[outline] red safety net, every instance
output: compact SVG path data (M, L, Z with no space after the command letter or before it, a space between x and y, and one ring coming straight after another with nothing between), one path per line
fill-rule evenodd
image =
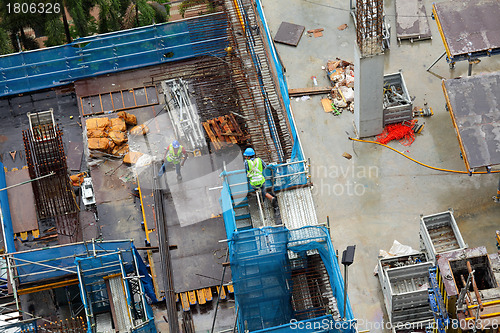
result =
M376 137L376 141L385 144L393 140L399 140L402 145L408 146L412 144L415 139L415 135L413 129L414 125L416 124L417 120L412 120L410 121L406 121L402 123L390 124L386 126L381 134Z

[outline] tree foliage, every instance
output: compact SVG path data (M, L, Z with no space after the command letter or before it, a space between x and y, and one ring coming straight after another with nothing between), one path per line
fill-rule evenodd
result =
M7 54L15 52L11 42L8 34L4 29L0 28L0 54Z
M47 36L44 46L53 46L71 42L75 38L88 36L97 33L103 33L168 21L170 13L169 0L38 0L1 0L0 13L0 54L6 54L19 51L19 43L23 50L28 50L38 48L38 44L32 35L25 34L25 28L32 28L36 33L36 37ZM14 13L13 9L16 3L39 4L51 4L52 8L56 2L61 10L48 13L32 13L21 10ZM93 17L92 13L98 13L98 18Z
M45 33L48 39L44 43L47 47L60 45L65 43L65 34L63 22L59 18L55 17L47 21L45 25Z

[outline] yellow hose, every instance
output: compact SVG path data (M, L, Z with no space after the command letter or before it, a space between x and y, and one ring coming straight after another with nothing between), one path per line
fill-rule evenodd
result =
M442 168L435 167L428 165L416 160L405 154L385 144L383 144L379 142L359 139L349 137L349 140L366 143L370 143L380 145L384 147L388 148L403 156L412 161L424 167L439 171L455 173L464 174L480 174L499 173L500 171L500 170L496 170L488 172L486 171L481 171L477 172L477 171L472 172L446 169Z

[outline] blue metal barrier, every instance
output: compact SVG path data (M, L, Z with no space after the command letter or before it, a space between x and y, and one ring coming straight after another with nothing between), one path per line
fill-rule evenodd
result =
M227 45L227 21L223 12L180 21L161 24L81 38L70 44L54 47L8 55L0 57L0 97L64 85L79 79L141 67L186 59L204 55L212 55L223 56Z
M4 235L4 239L7 253L16 252L14 241L14 236L9 204L7 190L5 190L0 192L0 211L2 224L2 228ZM6 188L6 181L4 168L3 163L0 162L0 189Z

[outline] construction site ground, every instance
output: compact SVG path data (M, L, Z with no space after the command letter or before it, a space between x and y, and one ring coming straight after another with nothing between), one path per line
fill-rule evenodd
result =
M320 100L324 96L316 95L307 100L292 99L291 103L305 155L310 158L314 200L320 222L325 222L329 215L333 245L341 253L349 245L356 245L355 262L350 266L348 292L354 314L358 321L360 331L384 332L382 324L388 322L379 280L373 274L380 248L388 251L395 240L419 250L419 214L432 214L453 208L455 217L465 242L471 247L485 245L489 253L496 252L495 230L499 228L500 206L493 201L499 178L498 174L471 176L437 171L425 168L384 147L366 143L352 143L347 136L354 136L353 126L354 116L349 111L337 116L323 111ZM419 161L437 167L456 170L466 170L460 155L460 148L449 113L445 109L445 100L441 86L441 77L447 79L467 75L468 62L458 62L452 71L443 58L432 68L432 73L425 71L445 50L436 24L431 17L432 1L424 1L433 39L423 41L397 43L394 1L384 1L386 19L392 28L391 47L385 54L385 74L394 73L401 69L411 96L415 96L414 105L422 108L425 101L434 111L434 116L427 118L419 118L419 123L426 122L423 130L409 148L393 140L389 145ZM355 28L349 12L349 1L340 2L331 0L263 0L264 12L273 38L283 21L305 26L305 30L324 28L322 37L309 37L304 33L297 47L275 44L284 63L289 89L313 87L312 76L316 76L319 87L331 85L322 66L338 57L353 62L355 42ZM473 66L472 75L500 70L500 56L492 56ZM345 151L353 156L350 160L341 156ZM336 29L343 24L349 25L344 31Z
M339 116L324 112L320 100L324 96L316 95L307 100L293 98L291 103L305 156L310 158L314 200L320 222L326 222L329 215L333 245L340 253L349 245L356 245L355 263L349 269L349 296L360 331L381 332L387 319L379 281L373 274L380 248L388 251L394 240L419 249L419 214L429 215L452 208L464 240L471 247L485 245L490 254L496 251L495 236L500 208L492 199L498 185L498 175L468 175L442 172L424 168L386 148L372 144L349 141L347 136L355 136L353 128L354 115L347 111ZM73 171L91 169L98 203L99 223L95 223L91 214L82 214L83 238L126 239L133 238L137 247L145 246L146 234L141 225L143 219L139 198L135 195L134 169L122 164L120 159L102 159L87 167L85 154L78 105L80 96L150 85L161 70L149 68L77 82L75 89L36 93L0 100L0 107L11 112L1 112L0 137L0 154L7 169L20 168L26 164L21 131L28 128L26 113L53 108L57 124L61 122L67 151L69 168ZM405 40L398 46L395 34L395 10L393 0L385 3L386 20L392 26L391 49L385 53L385 74L394 73L401 69L411 96L415 96L414 105L422 107L425 101L435 112L430 118L417 118L426 125L410 147L392 141L389 145L415 159L433 166L456 170L465 170L457 138L449 114L446 110L441 80L467 75L468 64L460 61L451 71L443 58L429 73L425 69L445 50L435 22L431 18L431 1L425 0L425 4L433 39L411 43ZM264 11L273 37L282 21L303 25L308 30L324 28L322 38L303 35L297 47L276 44L285 68L289 88L313 87L312 76L316 76L319 86L331 85L322 66L337 57L352 62L354 56L355 30L349 11L349 3L330 0L263 0ZM193 246L222 261L225 253L224 246L217 242L225 237L218 211L217 191L207 192L209 187L216 186L223 161L228 161L229 170L242 169L243 163L230 156L215 155L205 161L207 155L189 159L183 169L184 183L178 183L171 169L163 180L172 193L166 205L167 215L176 215L167 221L172 228L171 238L182 255L188 257L195 252ZM173 136L161 104L133 110L140 123L147 123L151 131L147 141L143 138L130 142L159 159ZM218 315L218 328L231 328L234 322L234 302L223 302ZM492 56L473 66L473 75L500 70L500 56ZM213 309L193 307L193 311L198 314L195 324L200 331L212 327ZM166 312L156 311L155 321L160 332L168 332L168 326L163 317ZM182 233L182 227L210 234L192 238L192 233ZM200 220L197 224L183 226L176 219L183 213L183 220ZM205 226L207 220L218 223L218 227L208 230ZM351 153L352 159L342 157L343 152ZM197 270L189 276L201 278ZM197 209L199 201L203 201L203 210ZM345 30L336 29L343 24L348 24ZM207 261L191 257L192 262ZM15 160L9 153L17 150ZM173 250L174 267L178 264ZM216 274L209 271L208 280Z

